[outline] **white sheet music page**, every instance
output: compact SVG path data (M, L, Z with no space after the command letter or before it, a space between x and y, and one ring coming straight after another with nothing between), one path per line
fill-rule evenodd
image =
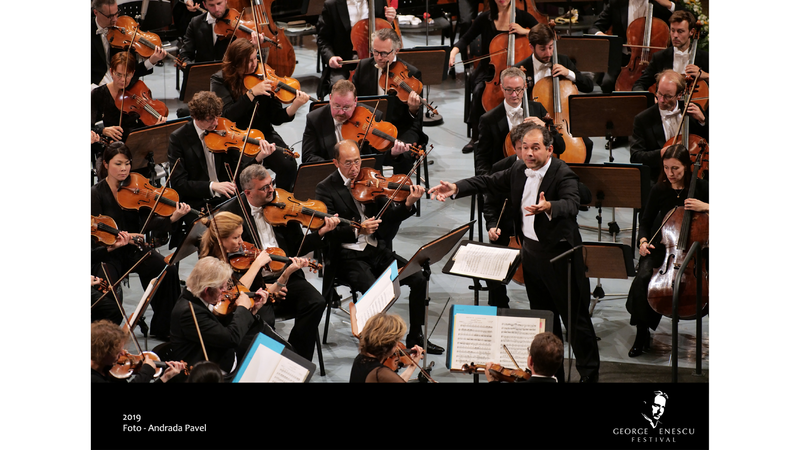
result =
M279 363L282 356L274 351L263 345L259 345L241 378L238 382L268 382L272 378L276 367Z
M293 361L287 358L281 358L272 376L269 380L269 382L281 382L300 383L304 382L309 373L307 369Z
M499 337L498 350L500 360L495 362L505 367L515 367L513 363L501 346L505 344L517 363L521 368L525 368L528 354L528 348L531 344L534 337L539 333L544 331L544 319L528 317L502 316L497 316L497 322L500 336Z
M468 244L459 248L453 258L454 263L450 271L461 275L478 277L478 278L502 281L508 273L510 267L514 260L519 255L519 250L500 247L492 247L472 244Z
M397 277L397 263L395 260L383 273L359 300L355 303L356 308L357 330L360 335L368 319L384 310L389 303L394 299L395 295L393 283L393 279Z
M462 365L471 363L484 364L490 360L496 360L498 355L493 349L497 347L496 317L487 315L456 314L454 322L452 352L452 362L451 369L459 369Z

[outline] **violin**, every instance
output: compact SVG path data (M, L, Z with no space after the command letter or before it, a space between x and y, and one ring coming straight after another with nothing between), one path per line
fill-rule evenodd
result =
M162 117L167 118L169 111L165 103L158 100L153 99L150 89L146 86L142 80L139 80L129 88L123 90L119 96L115 98L115 106L122 112L128 114L135 113L139 115L139 119L146 125L150 126L155 125L160 121Z
M290 222L296 222L313 230L317 230L323 227L325 223L324 217L335 217L327 212L327 208L323 201L315 200L311 200L303 202L295 198L293 194L279 188L276 188L271 202L263 206L262 213L265 220L273 226L279 226L286 225ZM361 226L359 222L339 218L339 222L360 230Z
M628 65L623 67L616 81L615 91L631 91L634 83L640 78L644 69L652 60L651 49L665 49L670 42L670 32L669 27L663 20L653 17L653 4L648 2L648 10L646 16L634 20L628 27L626 33L627 40L631 53Z
M120 206L125 209L137 210L141 207L146 207L154 210L154 213L160 216L169 216L176 210L179 198L177 191L166 187L156 188L149 183L146 177L136 172L131 172L128 178L121 183L117 195L117 200ZM198 216L202 216L204 214L192 208L190 212Z
M379 85L387 87L383 90L387 92L392 91L396 93L398 99L404 103L408 103L409 94L413 91L421 96L423 89L423 83L419 80L409 74L409 68L402 62L397 60L389 65L388 70L382 72L379 81ZM431 106L428 102L421 98L422 104L434 114L438 114L437 110Z
M477 373L484 373L487 369L492 376L501 381L512 382L527 381L531 376L530 370L514 369L506 368L498 364L493 364L487 368L485 364L477 364L471 363L469 364L464 364L461 369L462 373L472 374Z
M408 353L409 352L402 351L408 348L401 342L397 342L397 350L393 353L385 360L384 359L383 365L389 368L395 372L404 367L412 366L414 365L412 360Z
M132 47L136 53L145 58L152 56L156 48L162 48L162 43L160 38L157 34L150 32L144 32L139 29L139 24L132 18L128 16L119 16L115 26L110 26L107 36L108 42L112 47L125 49ZM175 66L185 69L187 64L179 57L166 53L167 57L173 60Z
M255 157L261 150L260 145L260 141L266 139L261 131L255 129L251 129L245 143L246 132L236 127L233 122L223 117L219 117L215 130L205 132L204 141L209 150L213 153L224 153L231 149L241 150L244 143L243 153L250 157ZM283 152L284 156L295 158L299 157L298 153L286 148L276 145L276 150Z
M91 216L91 236L95 237L100 242L106 245L112 245L116 242L116 238L119 233L119 231L115 222L111 217L103 215L96 216ZM141 250L152 247L152 245L146 242L142 236L138 234L131 236L130 243L135 245Z
M362 19L352 26L350 36L354 51L357 53L358 59L364 59L370 56L372 49L372 37L374 32L381 29L392 28L401 40L401 48L402 46L402 38L399 25L397 18L390 24L386 19L376 18L374 8L373 0L367 0L368 10L369 15L367 19ZM396 0L394 5L390 5L388 0L387 1L387 6L391 6L397 9L397 4Z
M253 244L244 241L239 251L228 254L229 263L235 270L243 272L248 270L261 251L258 247ZM281 249L277 247L269 247L265 249L270 255L272 261L268 264L270 271L277 272L283 269L286 264L292 263L291 259L287 257L285 252ZM315 260L311 259L308 266L312 272L316 272L322 268L322 264Z
M343 139L352 139L360 145L365 138L370 145L378 151L383 152L391 148L396 140L397 130L395 126L389 122L373 119L374 113L363 106L357 105L351 117L342 125L341 130ZM414 155L420 156L426 152L417 145L412 144L410 150Z
M562 80L558 77L550 76L541 78L534 86L533 95L545 108L552 119L553 125L547 127L552 132L558 132L562 136L565 146L564 152L558 157L568 163L586 163L589 156L583 139L572 136L570 132L568 100L570 96L579 94L578 89L572 81L566 79ZM551 59L552 65L558 64L557 39L553 39L553 53Z
M262 82L266 80L271 81L274 87L273 94L281 103L286 104L292 103L297 95L297 91L300 90L300 84L298 80L285 76L278 76L277 72L268 65L259 62L255 72L244 77L244 84L246 89L250 89ZM309 99L313 102L318 102L316 98L309 96Z
M351 182L351 192L356 201L363 203L374 202L376 198L384 196L391 198L393 195L393 201L404 202L410 193L411 180L408 176L400 174L395 174L388 178L384 177L378 170L366 167L361 169L358 177Z
M214 33L221 38L229 39L233 36L249 40L257 27L253 20L244 20L236 9L228 8L225 15L221 18L216 20L214 27ZM274 40L274 36L267 33L264 37L260 47L264 47L271 45L280 48L280 44Z
M703 249L708 248L709 234L709 213L700 213L686 210L682 205L673 209L661 227L662 241L666 248L665 260L660 267L654 268L652 277L649 283L647 300L653 310L667 317L672 317L673 294L675 289L679 289L678 317L683 320L696 319L697 289L698 280L702 277L702 314L706 314L709 297L708 272L707 267L696 268L695 259L686 260L686 255L692 243L700 242ZM701 150L695 162L687 198L693 198L703 155L703 145L701 142ZM678 271L684 264L688 264L680 280L676 278Z
M489 111L502 103L504 99L501 83L500 75L503 70L516 64L532 55L532 50L527 39L516 39L516 34L510 31L510 25L516 22L516 2L512 0L510 5L509 28L509 32L498 35L493 38L489 46L489 54L493 55L490 59L489 64L494 67L494 74L493 79L485 81L486 85L482 97L482 105L485 111Z
M158 378L163 373L163 369L169 367L166 363L161 361L158 355L151 351L145 351L138 355L133 355L123 349L123 353L113 365L109 372L110 375L118 379L126 379L139 372L144 365L144 358L154 361L156 367L156 371L153 378Z

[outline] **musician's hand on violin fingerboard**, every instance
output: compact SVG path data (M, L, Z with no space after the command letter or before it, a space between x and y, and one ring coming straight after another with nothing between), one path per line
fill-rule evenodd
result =
M156 46L153 53L149 58L150 63L154 65L163 59L167 56L166 52L162 47Z
M187 204L182 202L179 202L177 207L170 217L171 222L174 223L176 222L191 211L191 207Z
M409 185L410 193L406 199L405 204L407 208L411 208L411 206L415 203L425 194L425 190L423 186L417 185Z
M263 267L270 263L272 260L267 250L262 250L256 258L254 262L257 266L258 267Z
M305 258L291 257L292 264L285 270L284 274L289 275L294 272L305 267L308 267L309 263L309 260Z
M409 146L398 139L396 139L391 150L391 155L393 156L397 156L409 151Z
M113 245L107 246L107 250L110 252L126 245L130 243L131 235L127 232L120 230Z
M361 227L359 231L358 231L360 235L370 235L374 233L378 228L381 222L381 219L376 219L373 217L367 219L361 223Z
M168 366L160 378L161 382L167 382L176 375L182 372L186 368L186 364L182 362L172 361L165 361L165 364Z
M262 139L259 143L260 151L256 157L256 162L260 163L266 158L270 156L274 152L276 148L275 144L267 142L267 141Z
M254 96L268 95L273 92L273 84L271 80L265 80L255 85L252 89Z
M409 111L412 115L416 115L417 112L422 103L421 99L415 91L410 91L408 98L408 105Z
M303 105L307 103L310 99L310 96L306 93L302 91L298 90L297 91L297 96L296 94L294 101L293 99L293 104L297 105L298 107Z
M325 217L324 220L325 224L318 231L319 236L322 237L330 231L334 230L340 222L339 218L337 213L334 217Z
M388 22L392 22L395 18L397 14L396 9L390 6L384 6L384 11L386 19Z
M230 197L235 194L235 185L231 182L213 182L211 185L212 192L213 191L228 198L232 198Z

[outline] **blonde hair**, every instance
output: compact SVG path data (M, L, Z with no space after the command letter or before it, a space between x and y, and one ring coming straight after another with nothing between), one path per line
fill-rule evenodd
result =
M220 246L220 241L231 236L243 223L243 219L239 216L231 212L223 211L212 217L203 218L201 223L209 228L202 234L199 252L199 257L213 256L221 260L225 260L224 250Z
M369 319L361 333L359 349L361 353L368 353L382 360L389 356L397 342L406 334L407 328L406 324L400 316L396 314L379 313Z
M192 271L186 280L186 286L189 291L197 297L207 288L218 288L228 281L231 277L233 270L228 264L221 260L212 256L207 256L198 260Z
M116 352L119 347L123 345L127 335L122 331L121 327L106 319L102 319L91 323L91 360L98 363L110 355Z

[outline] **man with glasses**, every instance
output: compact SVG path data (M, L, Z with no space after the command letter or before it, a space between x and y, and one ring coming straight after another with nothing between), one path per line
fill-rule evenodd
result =
M413 91L408 94L408 102L404 103L395 95L390 95L388 100L386 120L397 128L397 137L403 144L392 149L391 155L386 155L384 163L387 165L391 164L396 174L405 174L409 172L416 159L412 154L408 153L409 147L408 143L414 143L424 148L427 144L429 138L423 131L423 120L424 112L421 107L421 100L417 93ZM386 95L387 86L379 84L379 78L386 72L393 62L398 61L407 66L409 75L421 81L422 75L417 68L397 58L397 52L401 46L400 39L391 27L375 31L372 38L373 48L373 57L364 59L360 61L353 75L353 82L357 91L364 95Z
M93 19L91 23L91 83L97 86L105 84L111 81L109 73L109 64L113 55L124 50L117 48L112 48L107 38L109 27L115 26L120 14L116 0L92 0ZM161 48L156 48L152 56L137 64L133 79L133 83L141 76L151 73L155 64L166 56L166 52Z
M547 24L536 24L528 35L529 44L532 51L532 56L522 61L518 66L524 69L530 81L528 87L530 93L538 81L546 77L560 77L562 83L567 82L573 82L580 92L589 93L593 91L594 85L592 79L579 72L570 58L564 54L559 54L557 62L553 60L555 33ZM590 161L593 147L593 143L589 137L582 137L586 148L586 163Z
M291 222L283 226L274 226L265 220L263 208L267 207L275 198L275 187L271 176L262 165L253 164L244 169L241 174L239 180L243 190L243 203L248 212L245 216L239 201L235 201L225 205L223 209L238 215L244 219L242 238L245 242L253 243L263 248L281 248L290 257L301 256L327 245L326 235L338 225L339 219L335 217L326 217L324 226L316 231L310 231L306 236L298 222ZM287 289L286 297L278 303L265 305L260 314L269 323L269 317L291 317L296 319L288 340L298 354L311 361L315 347L317 328L325 308L325 301L321 294L306 280L303 270L293 272L284 286L278 282L280 272L271 272L268 265L262 269L261 275L265 284L279 283L279 287ZM257 233L257 239L253 238L253 233Z
M306 117L306 126L303 134L302 147L302 163L329 161L334 158L333 149L336 144L343 139L341 129L344 123L353 116L357 103L356 88L354 84L347 80L340 80L332 87L329 104L308 113ZM361 154L379 154L375 167L382 167L382 154L365 142L361 148ZM391 154L404 152L407 148L406 144L397 140L391 150ZM375 121L383 120L383 114L379 111L375 111Z
M355 200L350 190L351 182L358 177L361 170L361 159L357 145L352 140L342 140L333 147L334 166L338 169L316 186L316 198L324 202L329 214L337 214L343 218L359 222L361 227L356 229L341 223L330 234L331 262L326 270L335 270L337 277L362 294L366 292L389 265L396 260L399 268L408 262L391 249L391 238L396 232L401 222L415 213L415 204L425 193L424 187L416 185L410 186L410 192L405 201L392 201L381 218L375 218L389 201L388 197L378 197L374 202L363 204ZM426 281L420 271L400 281L402 286L409 286L409 329L406 343L407 349L417 345L424 348L425 338L421 330L425 320ZM431 354L442 354L444 349L428 341L426 350Z
M671 69L667 69L658 74L657 81L656 104L644 110L635 117L633 133L631 137L630 158L631 163L640 163L650 167L651 185L656 184L659 174L663 171L661 157L665 149L664 145L671 138L680 133L679 126L681 121L682 105L678 100L678 96L682 94L687 85L684 76ZM690 134L694 134L708 139L708 122L705 113L697 104L691 103L687 110Z

